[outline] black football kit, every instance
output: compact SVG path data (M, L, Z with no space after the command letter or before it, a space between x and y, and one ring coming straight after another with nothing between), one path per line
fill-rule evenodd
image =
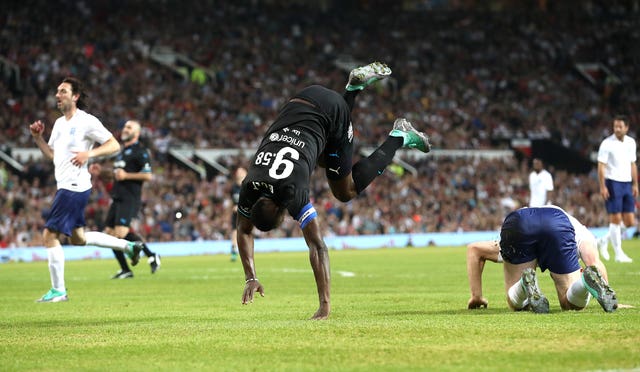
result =
M353 132L349 106L342 96L336 92L318 85L314 85L304 89L295 95L281 110L278 116L265 135L251 163L247 177L243 180L238 209L239 213L248 218L251 218L251 208L261 196L265 196L286 207L290 215L297 220L302 228L318 214L310 203L309 190L310 176L314 169L320 156L324 157L328 177L334 179L342 178L351 173L353 145Z

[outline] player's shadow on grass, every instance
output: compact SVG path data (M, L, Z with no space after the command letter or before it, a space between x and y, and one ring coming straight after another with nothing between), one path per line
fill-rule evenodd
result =
M30 326L42 328L68 328L71 321L73 323L73 327L84 326L92 327L96 326L101 327L107 325L105 324L111 325L124 324L131 325L145 323L151 324L159 320L170 319L175 320L175 317L155 317L150 319L146 317L143 319L118 318L100 319L77 319L71 320L67 319L53 320L49 319L43 320L33 320L20 322L21 327Z
M501 315L507 313L515 313L507 308L487 308L470 310L465 308L460 309L440 310L407 310L384 312L376 313L383 316L399 316L424 315L453 315L457 316L464 315L472 316L493 315Z

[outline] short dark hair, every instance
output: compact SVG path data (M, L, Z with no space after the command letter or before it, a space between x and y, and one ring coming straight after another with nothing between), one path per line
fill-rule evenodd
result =
M69 76L63 79L62 83L67 83L71 85L72 89L72 94L78 94L79 97L76 103L76 107L80 109L85 109L88 105L88 96L85 91L84 86L80 80L74 77Z
M629 118L627 115L619 114L617 115L615 115L613 121L622 121L627 126L629 126Z
M261 197L256 201L251 210L251 221L255 227L264 232L272 230L278 227L282 223L286 209L285 207L278 204L272 199L265 197Z

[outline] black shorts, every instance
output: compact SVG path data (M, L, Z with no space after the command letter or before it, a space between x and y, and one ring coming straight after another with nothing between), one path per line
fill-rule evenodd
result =
M113 201L108 211L107 216L105 220L105 226L108 227L113 228L116 226L124 226L129 227L133 219L137 216L140 206L140 202L131 200L113 200Z
M325 138L326 142L322 151L324 158L325 168L327 178L334 180L341 179L349 175L352 169L352 164L354 144L354 135L350 109L343 96L334 91L318 85L313 85L297 93L295 97L312 103L316 112L320 114L323 119L320 124L324 128ZM314 113L310 113L305 120L303 116L302 122L313 123L318 116Z

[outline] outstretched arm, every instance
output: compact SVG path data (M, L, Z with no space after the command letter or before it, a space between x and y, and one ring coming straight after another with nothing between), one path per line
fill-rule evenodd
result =
M309 250L309 257L316 283L319 300L319 308L311 319L320 320L327 319L330 312L330 269L328 249L322 238L320 231L320 227L317 219L313 219L304 227L303 232L304 238Z
M482 307L487 307L488 301L482 295L482 274L486 260L494 262L498 262L500 248L496 240L492 241L482 241L471 243L467 246L467 271L471 293L471 297L468 302L468 309L474 309Z
M264 289L257 278L254 263L254 241L252 233L253 225L250 220L242 215L238 214L237 235L238 250L240 255L245 275L245 285L242 297L242 304L247 304L253 302L253 298L256 291L258 291L263 298L264 296Z

